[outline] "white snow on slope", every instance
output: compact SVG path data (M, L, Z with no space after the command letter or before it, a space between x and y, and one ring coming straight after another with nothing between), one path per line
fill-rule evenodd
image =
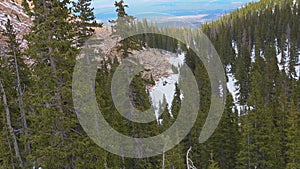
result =
M170 111L174 97L175 89L175 83L178 83L180 75L178 74L180 67L184 64L185 54L183 53L176 56L172 55L167 55L169 63L171 64L178 69L178 72L173 72L171 68L167 71L171 74L167 77L161 77L156 83L149 91L149 92L151 99L153 108L154 107L156 118L158 119L161 112L158 111L161 109L160 106L162 103L165 96L166 102L167 102L169 111ZM170 115L172 116L171 112ZM184 95L180 96L183 97L183 96Z
M236 43L233 39L232 42L232 47L235 51L236 57L238 56L238 48L237 41Z
M251 51L251 62L254 63L255 61L255 47L257 46L254 45Z
M234 76L231 72L231 66L227 66L226 69L228 79L227 86L227 87L229 91L232 95L234 102L235 108L234 106L232 110L233 112L236 107L239 112L240 115L240 111L242 107L239 103L238 101L239 93L239 86L237 85L236 84L237 81Z

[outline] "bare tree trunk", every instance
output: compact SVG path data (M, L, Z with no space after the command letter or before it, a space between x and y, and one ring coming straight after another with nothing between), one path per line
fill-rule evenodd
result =
M108 169L106 160L104 164L105 169Z
M7 139L9 150L10 154L11 158L10 156L11 161L12 169L15 169L13 156L11 144L9 136L7 129L6 127L5 129L5 133L7 137L6 139Z
M59 89L61 88L60 85L61 87L61 83L59 77L57 77L57 70L55 61L53 57L51 55L50 57L50 61L53 77L54 77ZM62 98L60 93L56 91L55 94L55 95L57 102L57 107L59 110L59 112L63 113L62 102ZM51 52L50 50L49 52Z
M165 150L163 150L162 159L162 169L166 168L165 167Z
M22 91L20 75L19 74L19 69L15 49L14 50L14 57L17 80L17 87L18 99L18 103L21 117L22 125L23 132L26 137L28 136L28 127L26 118L25 109L24 111L23 96L24 92ZM25 144L25 149L26 151L30 149L30 147L28 143Z
M249 155L250 153L250 134L248 130L247 139L247 145L248 159L248 168L251 169L251 159ZM249 129L249 122L247 122L248 127Z
M6 115L6 120L9 131L10 134L13 139L13 143L16 156L19 161L20 164L18 165L23 169L25 169L25 166L20 154L19 147L17 142L17 138L14 132L14 130L11 124L11 120L10 111L8 106L6 94L4 88L2 84L2 79L0 79L0 85L1 91L3 95L3 101L5 109Z
M186 157L187 169L190 169L189 158L189 154L192 148L193 147L190 147L187 152L186 155Z
M194 165L192 160L189 158L189 154L192 150L192 149L191 145L186 154L186 157L187 169L197 169Z

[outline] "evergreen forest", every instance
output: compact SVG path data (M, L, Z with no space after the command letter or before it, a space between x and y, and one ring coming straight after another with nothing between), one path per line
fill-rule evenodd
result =
M109 21L112 31L112 38L126 37L127 30L154 30L163 34L167 32L174 35L183 34L184 42L172 37L151 33L146 33L125 38L119 41L115 48L115 56L111 54L99 63L93 88L98 104L103 116L115 130L125 135L136 138L156 136L171 127L175 122L185 98L180 95L186 93L181 90L181 84L176 84L172 104L162 103L159 118L163 122L137 123L124 118L115 107L111 91L113 75L119 65L135 51L141 51L148 47L175 53L185 53L185 62L195 77L200 97L198 115L193 127L184 139L172 149L156 156L144 158L129 158L116 155L107 151L96 144L88 135L79 122L72 98L72 86L73 72L79 55L98 29L103 29L106 25L96 22L92 0L23 0L22 5L25 12L32 20L30 32L23 37L27 44L26 48L22 49L14 27L9 18L2 33L8 46L0 58L0 169L32 169L30 168L54 169L174 169L300 169L300 6L300 0L262 0L250 3L245 6L197 28L180 28L169 26L159 27L145 20L138 20L127 12L128 5L122 0L115 2L117 18ZM233 82L234 91L227 89L225 108L218 126L210 138L203 143L199 143L199 136L206 120L212 99L209 75L204 64L193 49L200 45L194 39L201 39L204 34L211 41L220 57L227 82ZM147 91L147 86L155 85L155 77L143 78L143 71L135 75L129 87L130 99L136 109L143 111L151 108L151 100ZM100 39L91 43L101 43Z

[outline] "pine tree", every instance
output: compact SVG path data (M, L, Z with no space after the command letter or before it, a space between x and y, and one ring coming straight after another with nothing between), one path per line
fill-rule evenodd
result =
M25 57L21 54L20 43L18 43L16 36L17 36L13 26L10 21L10 19L7 19L7 23L5 25L5 30L1 33L7 37L8 51L6 52L6 56L3 56L3 60L1 59L2 70L3 75L0 76L2 77L6 76L8 78L2 79L1 78L3 90L3 97L5 94L5 99L7 103L6 112L7 112L6 117L10 116L9 119L5 118L12 124L7 126L9 130L13 129L14 130L20 130L20 134L16 135L11 138L14 142L15 151L17 152L16 145L18 150L19 155L15 154L20 161L20 167L23 168L26 166L26 162L22 162L26 155L30 150L30 148L27 139L29 137L28 132L28 128L26 114L27 114L26 107L24 100L24 95L25 89L28 85L28 80L29 70L25 62ZM10 142L8 143L9 150L11 148ZM11 159L11 163L14 167L14 163ZM8 141L11 139L7 137ZM12 102L15 100L17 102Z
M69 1L32 0L33 7L32 11L33 21L32 31L25 37L28 42L28 47L26 53L34 63L31 65L32 75L31 79L35 82L30 89L30 95L35 97L30 97L30 109L32 109L29 118L31 119L30 128L32 128L31 133L30 143L32 147L31 154L27 157L27 161L30 162L30 166L40 166L44 168L76 168L76 166L82 166L78 160L91 161L85 157L96 156L99 160L101 156L96 152L89 152L87 156L75 152L83 152L87 143L95 148L96 144L91 144L90 140L87 141L85 137L87 137L77 121L72 102L71 89L73 68L75 64L75 58L79 51L75 47L73 39L76 39L74 23L69 20L72 19L69 7Z
M135 18L133 16L129 16L126 12L126 8L128 8L128 5L123 3L125 2L122 0L118 1L120 2L115 1L115 4L114 4L117 9L116 8L117 15L117 19L115 20L110 20L109 22L113 24L112 28L114 32L114 34L121 35L121 38L123 34L124 36L126 26L130 26L128 24L132 23Z
M243 130L242 149L240 153L239 162L239 168L249 167L266 168L274 168L278 166L274 165L278 162L274 158L277 150L273 145L278 143L277 133L274 130L274 121L272 113L272 104L267 101L268 94L264 92L268 86L268 85L264 83L264 76L263 72L265 67L264 68L263 62L259 62L260 59L258 57L258 62L253 66L253 70L251 79L252 83L252 90L249 97L248 101L249 107L245 118L243 122Z
M171 107L172 118L176 119L178 114L179 114L180 107L181 103L181 93L179 87L177 83L175 83L175 91L174 96Z
M295 169L299 168L299 130L299 81L296 76L295 67L298 61L299 47L299 0L268 0L252 3L225 16L218 20L203 25L201 29L206 33L217 50L225 67L231 65L231 71L237 79L237 84L240 88L239 102L243 108L239 115L233 104L234 100L228 95L224 113L219 125L213 136L206 143L199 145L198 138L209 109L210 99L210 87L209 78L204 66L193 51L182 43L179 45L182 51L186 53L186 62L196 77L201 97L199 115L193 129L179 145L159 156L142 159L129 159L106 152L93 143L85 133L76 118L71 99L71 87L73 67L78 50L94 32L93 27L100 25L95 22L91 0L81 0L71 3L67 0L32 0L32 11L25 0L22 5L33 20L32 32L27 36L28 48L23 54L16 39L16 34L9 20L4 34L7 38L8 52L1 56L0 77L1 100L0 105L0 168L30 168L34 167L53 168L186 168L186 154L188 147L193 146L193 152L190 157L196 167L203 168L231 168L246 169L253 168ZM162 125L157 125L156 121L147 125L131 122L120 115L114 106L110 92L112 76L119 64L115 56L114 61L110 58L102 62L101 69L97 72L95 93L104 117L117 131L132 137L145 137L154 136L165 130L176 120L182 101L181 92L177 84L170 111L167 104L163 106L164 110L160 116L163 120ZM126 37L126 29L148 29L163 32L186 33L185 38L187 42L193 42L193 36L199 38L198 30L190 30L172 29L167 27L161 28L144 22L139 23L126 13L127 6L123 0L115 3L118 18L111 22L115 38ZM160 35L144 34L121 40L118 49L125 57L129 55L131 50L141 49L144 45L174 52L178 49L178 43L175 39ZM144 85L154 84L153 77L146 81L139 73L131 83L132 101L135 107L141 110L148 109L151 105ZM238 52L233 48L232 43L236 43ZM277 55L282 57L278 63ZM192 43L191 47L199 44Z
M128 32L131 28L131 26L134 22L134 17L127 14L126 12L126 8L128 8L128 5L124 4L123 0L118 1L120 2L115 1L115 5L117 14L117 18L116 20L112 20L108 21L112 24L112 36L115 38L121 38L119 42L120 44L121 45L117 47L117 50L123 54L123 58L124 57L130 56L128 55L131 54L130 50L139 50L143 47L140 44L139 40L137 40L136 36L132 36L128 37Z
M300 127L299 112L296 111L296 108L294 103L292 102L289 113L287 121L288 127L286 131L287 133L287 141L286 145L287 149L286 155L287 153L287 164L286 169L296 169L300 167L300 145L299 132Z
M15 131L12 125L11 112L10 108L9 107L6 92L3 85L2 79L0 79L0 88L2 95L3 103L5 111L6 118L7 132L9 132L9 136L6 137L9 139L7 139L9 147L11 154L12 156L12 148L9 137L11 137L14 150L15 156L18 162L20 168L24 169L25 167L25 165L20 152L20 147L18 141L18 139L15 133ZM11 165L12 165L14 169L15 165L13 161L13 156L11 160Z
M240 136L239 127L239 122L238 113L234 106L232 97L229 93L227 96L226 102L225 109L223 113L222 118L215 132L207 144L209 144L211 151L216 152L214 153L215 159L219 164L220 168L228 169L235 168L236 168L237 156L240 149L239 146L239 134Z
M236 77L238 81L237 83L240 87L239 94L239 101L241 105L245 105L250 91L250 75L249 75L251 67L251 61L249 48L244 44L242 44L242 46L238 54L238 57L235 64L236 66Z
M142 78L142 73L140 73L134 77L130 85L130 91L132 98L131 98L134 105L138 110L144 111L149 109L151 105L150 106L150 102L148 94L146 92L146 80Z
M210 157L208 169L219 169L218 163L214 160L214 155L211 151L210 156Z
M94 12L93 13L94 8L91 8L91 0L79 0L75 3L74 1L73 4L73 11L75 14L75 22L77 30L76 35L78 39L78 45L81 46L82 46L85 41L93 34L95 30L93 29L96 27L102 27L103 25L103 23L97 23L95 19Z
M28 81L28 78L29 70L26 65L24 61L24 56L21 55L20 43L17 42L16 37L16 33L9 19L8 20L5 26L6 28L5 33L4 31L3 35L8 37L9 51L11 51L6 53L12 57L12 59L8 59L12 62L7 64L9 67L12 66L11 71L15 76L15 80L16 81L11 84L15 84L17 93L17 99L19 112L22 123L22 131L23 137L28 137L28 128L26 116L26 112L24 102L24 87ZM27 143L25 146L26 151L29 151L29 146Z

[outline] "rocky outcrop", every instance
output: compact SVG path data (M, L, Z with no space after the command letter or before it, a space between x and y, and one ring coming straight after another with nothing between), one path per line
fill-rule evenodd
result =
M21 1L22 0L20 0L16 2L9 0L1 0L0 3L0 32L1 32L5 29L5 25L8 19L10 20L17 34L17 40L21 43L21 47L24 48L26 47L26 43L23 39L23 36L29 32L32 24L32 22L29 16L25 14L25 13L22 6L20 5ZM6 42L7 38L0 34L0 54L3 54L6 50L7 45Z
M169 77L172 72L169 71L172 69L172 65L169 61L170 58L176 58L177 56L178 55L172 53L163 51L158 49L146 48L142 49L144 50L136 51L129 51L133 54L130 56L136 58L139 63L136 64L143 64L146 71L143 72L143 77L149 80L151 76L156 81L160 81L158 80L162 77ZM113 38L111 35L111 30L108 26L104 26L104 27L96 29L96 33L94 37L92 37L96 40L100 40L99 43L96 43L92 45L92 49L93 48L97 51L101 51L105 55L96 59L100 61L104 59L117 57L119 62L122 62L121 56L123 52L117 51L117 46L119 45L118 40L117 38ZM99 41L94 41L97 42Z

